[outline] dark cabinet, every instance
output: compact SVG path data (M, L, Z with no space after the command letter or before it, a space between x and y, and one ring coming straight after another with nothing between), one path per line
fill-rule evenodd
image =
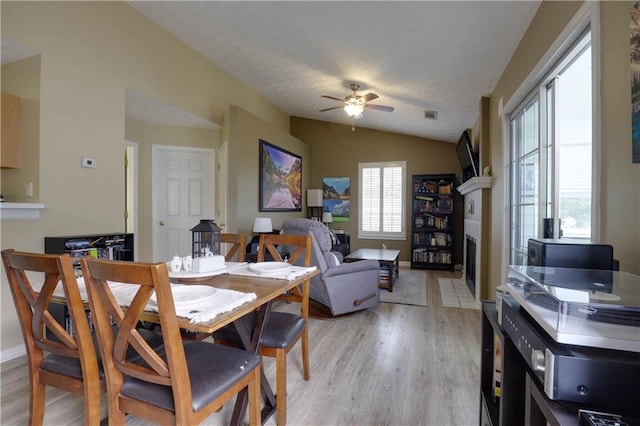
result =
M45 237L45 253L56 254L69 253L74 261L74 267L76 270L76 275L80 276L80 266L77 260L82 257L90 257L130 261L134 261L134 234L130 233L115 233L111 234L102 234L52 237Z
M56 254L69 253L72 258L75 272L78 277L82 274L79 259L83 257L90 257L130 261L134 261L134 234L130 233L115 233L109 234L45 237L45 253ZM70 319L66 305L62 304L58 304L51 307L51 311L57 322L65 327L70 334L73 334L73 325ZM93 324L91 318L91 312L87 310L87 316L91 330L93 330Z
M504 332L497 321L497 310L495 301L483 302L482 329L481 377L481 390L480 424L496 426L501 425L518 425L524 423L524 408L525 402L524 391L526 366L513 342Z

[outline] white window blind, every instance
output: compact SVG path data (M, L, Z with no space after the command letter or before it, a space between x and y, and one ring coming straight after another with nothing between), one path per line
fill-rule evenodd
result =
M404 207L405 177L406 162L390 162L388 163L359 163L360 187L360 197L359 238L405 239Z

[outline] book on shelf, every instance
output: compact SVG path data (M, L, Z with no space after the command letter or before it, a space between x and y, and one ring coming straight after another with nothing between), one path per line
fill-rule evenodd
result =
M437 232L433 234L436 240L436 245L440 247L444 247L448 245L449 236L446 234L441 232Z
M438 183L434 181L426 180L425 181L417 182L414 183L414 192L418 192L435 194L438 193Z
M452 188L452 183L450 182L445 182L441 181L439 184L439 193L442 194L451 194Z

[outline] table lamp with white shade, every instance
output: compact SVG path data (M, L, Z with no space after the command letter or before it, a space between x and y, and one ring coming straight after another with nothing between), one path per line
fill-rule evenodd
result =
M322 214L323 204L323 191L320 189L307 189L307 216L312 219L320 220Z
M329 224L333 222L332 213L330 212L323 212L322 217L322 221L328 228L329 226Z
M273 232L273 230L271 218L265 217L256 217L254 221L253 230L253 232L258 233L269 233Z
M257 253L259 242L259 234L267 233L272 233L273 231L272 222L271 218L265 217L257 217L254 219L253 232L258 234L254 236L249 243L247 249L247 253L251 253L253 254Z

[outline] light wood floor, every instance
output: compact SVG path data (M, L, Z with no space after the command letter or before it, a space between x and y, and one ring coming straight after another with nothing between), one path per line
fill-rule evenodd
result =
M437 278L458 276L447 272L428 271L428 307L382 303L375 308L338 320L310 320L310 347L311 381L303 381L299 343L290 353L288 359L288 424L296 425L477 425L479 408L479 376L481 319L480 310L442 307ZM23 358L2 363L0 421L2 425L26 425L29 402L26 364ZM83 424L82 398L48 388L45 425ZM205 424L228 425L233 403L227 403L221 412L211 416ZM275 362L267 358L264 363L265 373L275 387ZM127 425L148 425L140 419L127 417ZM266 424L276 425L273 416ZM285 311L290 306L282 305L277 308ZM106 415L106 403L102 409Z

